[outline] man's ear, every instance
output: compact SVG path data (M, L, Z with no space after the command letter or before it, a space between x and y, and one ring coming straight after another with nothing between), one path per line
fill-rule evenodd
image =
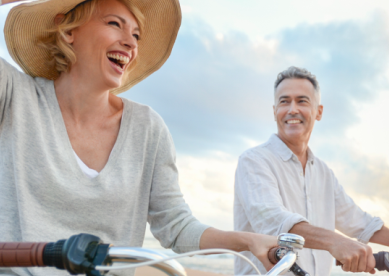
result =
M68 32L63 36L62 37L66 43L71 44L72 44L74 40L73 35L73 34L72 30ZM62 23L65 17L65 15L63 14L57 14L54 19L54 22L56 26L57 26Z
M276 112L275 105L273 105L273 110L274 120L277 121L276 116Z
M318 110L316 118L317 121L320 121L322 117L323 111L323 105L319 105L318 108Z

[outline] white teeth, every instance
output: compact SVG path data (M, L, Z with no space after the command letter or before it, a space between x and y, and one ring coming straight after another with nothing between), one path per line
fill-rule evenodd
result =
M299 123L302 121L298 120L290 120L286 122L289 124L294 124Z
M117 54L108 53L107 56L109 58L116 59L120 63L124 65L128 64L130 62L130 58L129 57Z

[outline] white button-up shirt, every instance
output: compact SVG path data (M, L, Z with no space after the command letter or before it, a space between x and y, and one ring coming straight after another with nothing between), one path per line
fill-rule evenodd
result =
M372 216L361 210L345 192L330 169L308 149L308 158L304 176L303 168L296 155L274 134L267 142L244 152L240 157L235 178L234 225L235 230L240 231L260 233L270 235L277 235L288 232L296 224L303 221L308 222L312 225L333 231L336 229L349 236L357 239L361 242L367 243L375 232L382 228L383 222L380 218ZM320 250L304 249L299 252L298 264L311 275L328 276L332 270L333 258L328 251ZM240 259L235 259L235 275L255 274L254 270L244 261ZM267 272L260 262L249 252L244 252L260 269L262 274ZM285 275L293 275L291 272Z

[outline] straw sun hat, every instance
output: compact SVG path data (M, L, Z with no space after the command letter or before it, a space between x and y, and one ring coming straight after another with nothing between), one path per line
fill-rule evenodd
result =
M19 5L13 8L8 15L5 26L4 31L6 43L11 56L20 67L28 74L34 77L41 77L54 80L59 76L54 67L47 66L45 62L52 58L48 52L38 45L38 38L44 37L48 34L47 30L54 27L54 19L57 14L65 14L77 5L86 0L41 0ZM142 34L142 38L138 44L138 52L137 63L133 70L123 79L122 86L110 92L114 94L118 94L127 90L160 68L168 58L172 50L181 22L181 12L178 0L128 0L142 12L145 18L145 26Z

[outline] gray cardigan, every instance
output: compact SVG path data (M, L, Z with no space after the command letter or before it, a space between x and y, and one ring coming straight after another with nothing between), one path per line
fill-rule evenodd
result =
M124 105L123 118L117 140L107 164L96 178L90 179L83 174L74 156L54 90L53 82L42 78L33 78L20 72L0 58L0 241L55 241L82 232L97 235L105 242L120 246L141 247L144 239L146 222L150 223L152 233L164 247L171 248L178 253L199 249L200 236L208 226L202 224L194 218L179 189L174 146L169 132L161 117L149 107L123 99ZM33 269L14 269L16 275L67 275L57 270L35 268ZM12 275L10 271L0 270L0 274L8 274Z

